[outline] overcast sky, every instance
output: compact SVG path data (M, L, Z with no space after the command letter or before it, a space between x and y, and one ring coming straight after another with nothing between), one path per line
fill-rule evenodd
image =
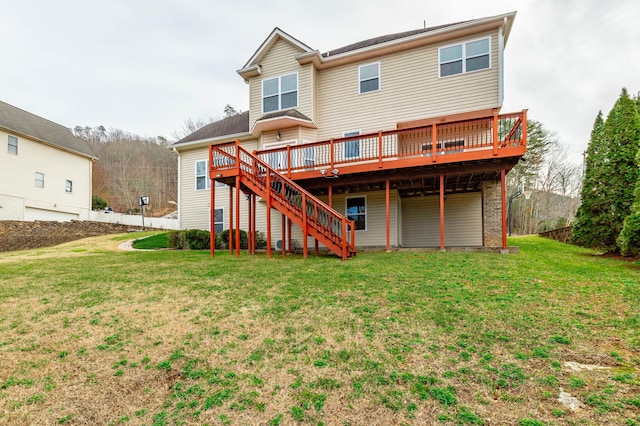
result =
M446 2L427 0L224 1L190 0L59 0L55 1L0 0L3 19L0 28L0 100L69 127L104 125L142 135L171 137L187 118L220 118L227 103L241 110L248 110L248 87L237 73L275 26L322 52L381 35L430 26L518 11L505 54L505 113L528 108L530 118L541 121L547 128L556 132L561 142L569 146L573 161L579 162L587 144L592 125L599 109L606 115L625 86L632 95L640 91L640 0L450 0Z

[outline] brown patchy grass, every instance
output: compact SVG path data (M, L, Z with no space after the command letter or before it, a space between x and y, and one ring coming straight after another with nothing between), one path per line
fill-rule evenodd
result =
M584 256L584 250L535 238L518 239L512 242L522 247L519 255L432 253L366 253L344 263L334 258L301 259L242 255L238 260L224 253L211 260L206 252L185 251L119 252L116 246L130 235L99 237L49 248L0 256L0 424L327 424L376 425L399 424L640 424L640 312L640 273L615 260ZM561 387L584 402L583 409L573 412L556 401ZM605 370L572 372L563 365L567 360L610 367Z

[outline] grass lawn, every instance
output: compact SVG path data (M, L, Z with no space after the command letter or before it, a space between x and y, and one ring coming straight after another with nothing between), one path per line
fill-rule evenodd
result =
M376 425L402 424L569 425L640 425L640 265L594 256L589 251L534 237L512 239L509 244L521 246L518 255L425 252L395 253L361 253L345 263L334 257L302 258L242 254L239 259L220 251L213 260L206 251L118 251L117 244L132 235L98 237L52 248L0 254L0 424L149 424ZM574 411L558 402L561 389L580 400L581 408Z

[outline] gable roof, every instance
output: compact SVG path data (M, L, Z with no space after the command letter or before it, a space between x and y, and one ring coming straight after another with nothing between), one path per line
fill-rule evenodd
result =
M0 128L4 129L10 133L14 133L73 153L92 158L96 158L89 146L85 141L73 135L70 129L46 119L13 106L4 102L0 101Z
M322 53L322 57L327 57L359 49L376 45L381 43L385 43L391 41L437 30L465 23L471 21L462 21L460 22L413 30L390 34L379 36L358 42Z
M262 58L279 39L283 39L305 52L310 52L314 50L302 42L298 40L276 26L273 31L269 35L258 48L243 67L244 69L259 62Z
M173 146L184 144L188 142L198 141L217 138L217 137L237 135L249 132L249 111L245 111L237 115L231 116L215 122L210 123L174 143Z

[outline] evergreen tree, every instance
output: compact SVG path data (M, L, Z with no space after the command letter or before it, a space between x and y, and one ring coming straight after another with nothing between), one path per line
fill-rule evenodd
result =
M598 237L603 229L607 226L605 218L607 208L604 187L605 183L602 174L602 166L605 162L606 154L606 148L604 138L604 121L600 110L596 118L592 129L591 136L586 153L584 179L581 194L581 204L576 213L576 222L573 228L573 239L575 243L589 247L600 246L603 244Z
M582 193L582 200L585 205L579 209L574 237L575 243L612 250L618 250L617 238L622 228L624 220L631 212L631 205L634 198L633 193L639 174L635 159L640 141L640 118L636 100L630 98L627 92L624 88L602 127L597 118L588 151L593 157L587 161L587 171L590 175L585 174L585 182Z
M636 256L640 254L640 175L639 175L636 183L634 195L634 202L631 207L631 213L625 218L622 230L617 240L620 251L623 255L627 255ZM640 148L639 146L636 156L636 165L640 171ZM640 95L636 99L636 105L640 115Z

